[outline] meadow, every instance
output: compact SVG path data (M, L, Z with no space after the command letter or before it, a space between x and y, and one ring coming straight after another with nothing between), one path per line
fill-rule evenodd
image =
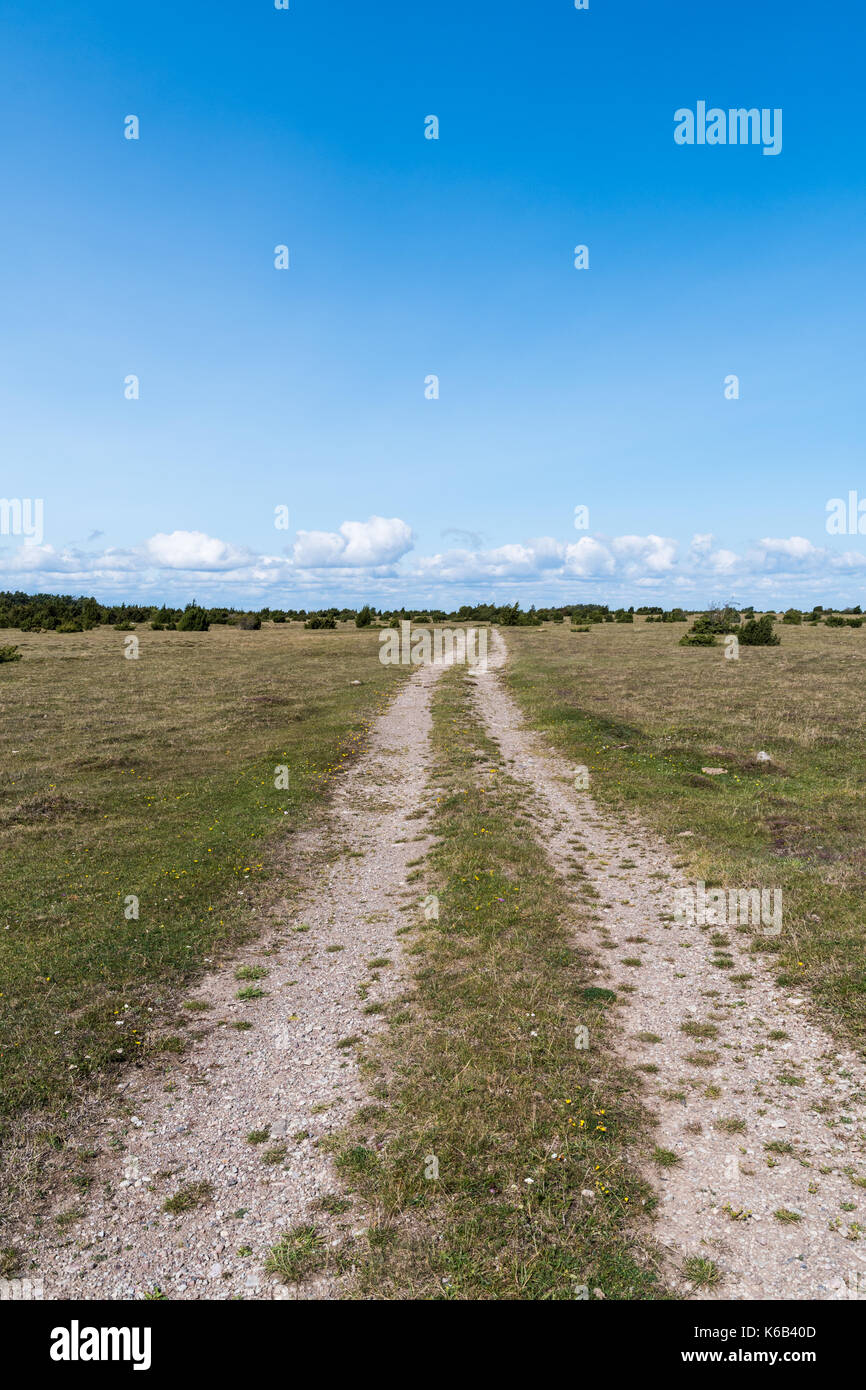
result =
M782 936L755 935L750 948L772 968L781 987L810 995L827 1026L862 1050L866 1045L866 966L864 962L864 879L866 875L866 709L866 634L857 628L775 624L781 646L740 648L739 660L725 660L724 647L679 647L686 623L653 624L636 617L633 624L598 624L580 633L563 623L506 631L511 657L507 678L530 722L575 762L588 768L590 792L603 803L635 814L669 840L686 881L700 878L710 887L781 887L784 904ZM760 751L770 754L769 763L756 760ZM723 773L704 773L706 767L726 769Z
M81 1091L115 1082L128 1066L184 1049L197 1021L184 1007L183 987L256 935L293 885L292 835L322 817L333 781L363 747L370 722L413 668L380 663L377 629L305 630L299 623L265 624L257 632L214 623L208 632L138 630L140 658L123 657L128 634L104 625L82 633L0 631L24 659L0 665L0 1119L14 1163L18 1140L59 1148ZM645 1221L655 1198L631 1161L650 1133L639 1079L619 1060L608 991L593 986L593 950L573 932L593 917L549 868L533 827L524 786L513 781L472 706L465 669L444 674L433 699L437 800L433 815L434 849L414 880L435 884L446 910L404 942L415 978L362 1063L374 1097L333 1143L338 1174L378 1214L365 1244L352 1246L353 1298L563 1299L596 1284L608 1297L669 1298ZM589 792L606 808L633 815L669 841L684 883L783 890L782 936L751 934L756 969L769 968L786 992L806 995L837 1036L865 1049L866 1011L863 929L866 633L856 628L777 624L781 646L742 648L736 662L717 647L680 647L686 623L649 623L627 622L503 627L510 654L504 677L533 727L589 774ZM590 1055L556 1043L577 1017L603 1040ZM424 1165L432 1152L442 1164L441 1181L427 1182Z
M264 624L258 632L216 625L207 632L158 632L139 626L139 659L124 658L126 634L104 626L80 633L0 631L0 645L16 644L24 659L0 665L0 1122L35 1108L61 1113L87 1078L104 1076L166 1041L163 1029L179 987L235 942L254 932L276 849L320 810L332 780L362 746L369 721L407 671L379 663L377 634L368 630L304 631L300 624Z

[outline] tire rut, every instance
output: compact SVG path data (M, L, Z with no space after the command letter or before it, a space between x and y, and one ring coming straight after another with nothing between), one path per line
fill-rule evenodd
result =
M335 789L325 826L300 836L319 863L319 880L290 905L278 903L264 927L278 938L265 956L266 938L253 943L199 983L188 996L207 1028L166 1075L148 1064L118 1085L120 1104L90 1128L101 1152L86 1199L55 1199L54 1218L71 1205L85 1209L59 1228L51 1219L25 1238L48 1299L134 1299L158 1287L168 1299L334 1297L333 1281L323 1279L288 1288L263 1269L274 1240L296 1224L315 1223L334 1245L365 1218L357 1210L342 1218L342 1232L333 1217L314 1210L318 1199L341 1190L331 1160L317 1145L368 1100L350 1039L364 1040L383 1025L374 1009L399 993L405 981L397 931L407 923L406 907L417 896L406 881L409 862L425 854L428 843L418 811L424 805L430 762L431 696L442 666L427 666L416 671L371 729L368 748ZM177 1191L204 1183L211 1188L203 1203L177 1216L163 1211L163 1202ZM246 966L262 996L239 1001L237 969ZM370 970L377 957L394 963ZM267 1137L254 1144L247 1136L257 1131Z
M830 1299L866 1297L866 1195L866 1073L859 1058L826 1035L807 1015L807 1000L795 990L780 990L735 928L725 930L729 943L714 952L709 931L673 920L674 890L684 884L667 848L636 822L619 823L575 785L575 771L528 728L500 677L508 649L496 631L488 671L474 674L476 704L513 777L531 784L542 813L537 832L555 870L566 879L586 914L587 894L573 882L576 869L592 884L598 966L595 984L615 990L624 1061L644 1072L646 1103L658 1120L656 1143L676 1160L648 1173L660 1199L653 1233L668 1258L668 1278L681 1295L705 1299ZM716 1287L697 1287L682 1275L683 1262L693 1256L712 1261L723 1277ZM718 959L730 959L748 979L732 983ZM633 1156L646 1169L650 1160L645 1153Z

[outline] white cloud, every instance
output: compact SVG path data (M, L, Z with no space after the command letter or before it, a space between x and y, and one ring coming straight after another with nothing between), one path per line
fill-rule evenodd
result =
M803 537L764 537L740 552L719 546L710 532L696 533L683 551L675 540L654 534L611 537L584 535L570 543L547 536L485 548L461 548L426 556L413 555L413 529L401 519L372 516L367 522L344 521L336 531L298 531L291 554L259 554L197 530L158 533L135 548L96 551L42 544L0 545L0 587L94 594L106 598L187 600L192 596L244 606L321 606L336 600L352 605L368 598L384 605L425 602L445 607L481 598L544 604L595 599L613 604L637 602L639 594L701 607L721 590L745 603L763 593L771 603L862 602L857 585L866 567L866 553L825 549Z
M615 571L615 560L608 548L593 537L582 537L578 542L569 544L565 552L565 574L583 577L610 575Z
M456 549L426 557L419 557L416 563L416 571L420 577L450 584L504 577L514 572L515 566L526 574L527 568L521 555L522 547L506 548L502 550L485 552Z
M223 570L236 567L249 558L248 553L200 531L183 531L177 530L169 534L157 533L146 542L145 549L150 559L160 568L184 570Z
M678 547L676 542L652 534L647 536L630 535L617 538L611 543L614 555L624 560L627 577L638 577L647 571L652 575L670 571L674 566Z
M736 571L740 558L735 552L725 549L719 549L711 554L708 558L709 567L718 574L730 574Z
M326 567L340 563L346 547L346 539L338 534L319 531L299 531L293 550L294 561L297 565L308 568Z
M355 568L390 566L412 549L413 537L411 528L399 518L388 519L373 515L367 522L345 521L337 533L317 531L298 531L292 557L296 565L308 569L338 567Z

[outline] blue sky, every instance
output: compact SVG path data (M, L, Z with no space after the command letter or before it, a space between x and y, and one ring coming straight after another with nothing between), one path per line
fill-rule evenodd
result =
M865 137L860 94L866 19L861 5L742 0L716 6L600 0L577 12L571 0L442 0L436 5L319 0L188 3L13 3L6 5L0 62L2 334L0 338L0 497L44 499L44 535L0 535L0 587L278 606L343 602L584 601L701 603L728 596L761 603L863 601L866 538L826 534L826 501L866 487L863 459ZM776 158L753 146L679 147L673 140L675 110L708 105L783 109L784 146ZM589 246L589 270L574 270L574 245ZM289 245L290 270L274 269L276 245ZM126 115L140 117L140 139L124 139ZM589 529L574 530L575 505L589 507ZM423 138L429 114L440 118L439 140ZM124 399L128 375L139 376L140 399ZM275 507L289 508L289 530L274 528ZM728 375L739 376L740 399L724 398ZM439 399L424 398L428 375L439 376Z

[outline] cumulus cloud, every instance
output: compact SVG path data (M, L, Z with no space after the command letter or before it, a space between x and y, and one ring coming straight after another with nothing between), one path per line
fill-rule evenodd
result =
M669 571L673 568L676 558L678 547L675 541L651 534L647 536L630 535L617 538L612 542L613 553L624 565L628 577L639 577L647 573L651 576Z
M148 556L156 566L167 569L190 570L223 570L237 567L249 558L249 553L199 531L186 531L176 530L170 534L158 533L146 542L145 549Z
M430 555L415 555L412 527L402 519L372 516L366 521L344 521L336 531L299 531L289 554L260 554L199 531L160 532L134 548L93 551L47 544L0 545L0 587L95 594L130 599L147 595L188 600L194 583L196 595L243 606L319 606L339 599L351 605L378 597L380 604L430 602L442 607L496 594L503 601L519 597L527 603L563 603L589 599L630 604L641 591L656 602L673 601L701 607L722 589L745 600L763 594L771 601L856 601L862 597L849 589L866 572L866 554L822 548L803 537L762 537L740 552L718 545L711 532L697 532L683 549L676 540L653 533L607 537L588 534L569 542L546 536L488 547L475 543ZM479 535L457 531L461 539L480 541Z
M696 572L702 572L710 576L717 574L721 576L735 572L741 564L741 558L736 552L723 548L714 549L714 536L709 533L697 533L693 537L686 555L684 569Z
M309 569L339 567L357 568L386 566L394 564L412 548L413 538L411 527L397 517L388 519L373 515L367 522L346 521L339 527L339 532L299 531L293 550L293 558L296 565Z
M530 545L509 544L487 550L467 550L459 549L426 557L419 557L415 564L418 575L450 584L464 582L490 580L529 579L538 574L543 566L539 563L535 549Z
M44 576L87 576L93 574L102 574L109 570L119 574L136 571L140 566L140 561L135 552L109 548L97 554L82 551L75 547L66 547L59 549L50 544L37 545L26 543L16 548L0 551L0 579L4 574L11 580L18 576L30 573Z
M565 546L564 565L566 574L576 576L585 577L611 575L615 568L615 560L610 550L604 544L592 537L585 536L575 543Z

